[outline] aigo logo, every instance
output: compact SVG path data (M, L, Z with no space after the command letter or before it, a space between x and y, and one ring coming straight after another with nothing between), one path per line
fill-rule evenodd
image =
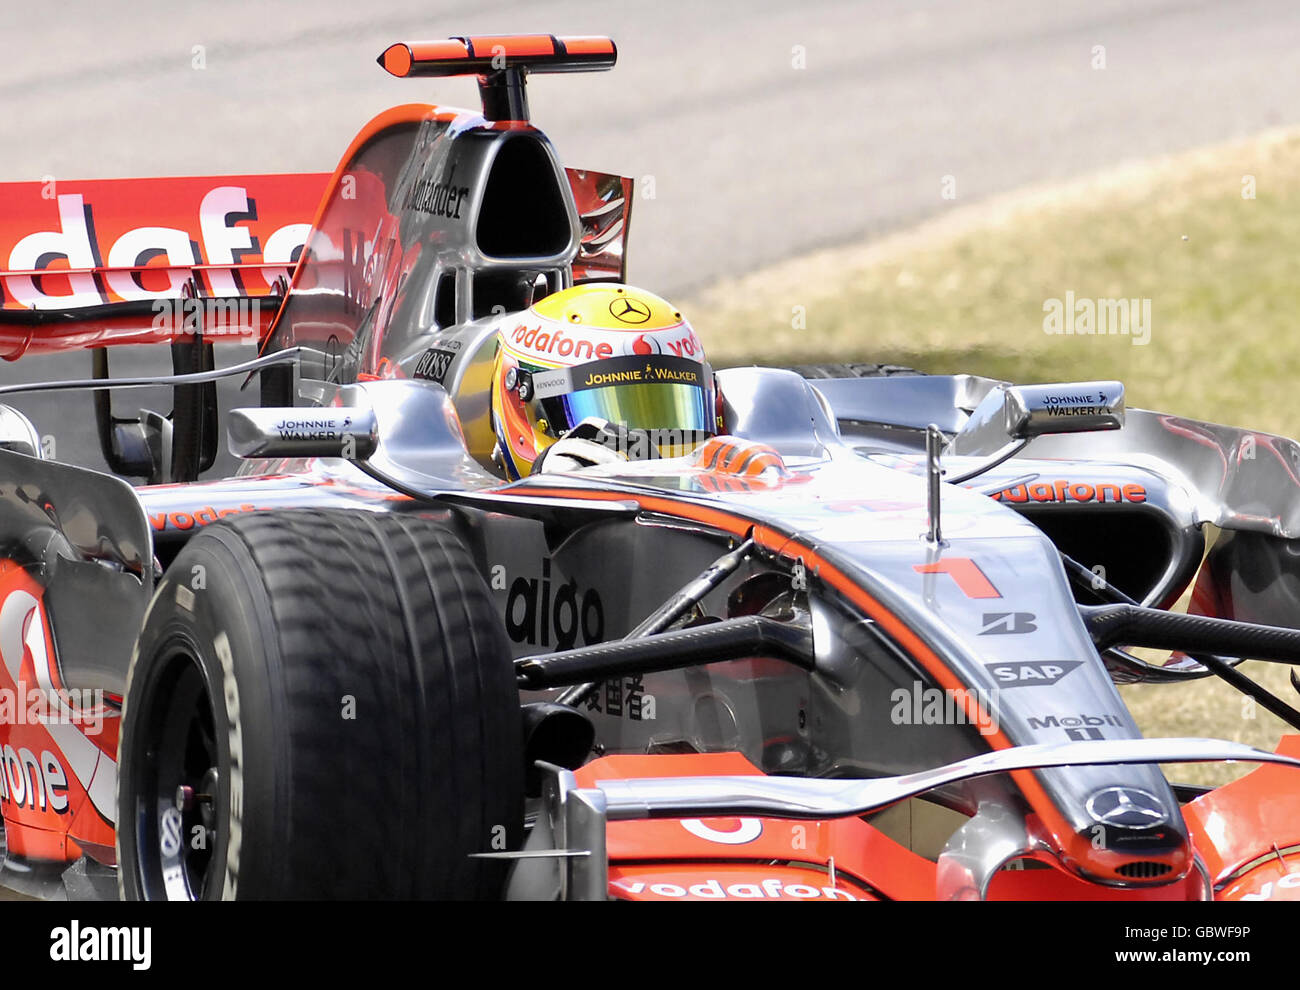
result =
M552 582L552 565L550 557L542 557L540 578L517 576L507 585L507 575L504 565L496 564L491 569L491 588L506 591L504 616L507 633L513 642L548 647L554 643L556 649L565 650L578 644L591 645L603 641L605 620L601 596L595 588L581 589L574 578L561 582Z

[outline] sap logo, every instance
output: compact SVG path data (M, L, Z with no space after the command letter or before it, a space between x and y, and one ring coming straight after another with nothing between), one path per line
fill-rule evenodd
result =
M1027 634L1037 630L1035 613L1021 612L990 612L983 614L981 635Z
M1029 685L1054 685L1074 669L1082 665L1081 661L1061 661L1057 662L1006 662L986 665L1001 686L1010 688Z
M15 751L12 745L6 745L0 753L0 797L21 807L64 814L68 811L67 775L58 758L49 750L43 750L38 758L26 746Z
M513 642L547 647L553 645L560 650L570 649L580 642L585 645L602 642L604 630L603 606L599 593L594 589L581 590L574 579L552 586L550 557L543 557L540 578L516 577L508 586L504 615L507 632ZM491 568L491 585L494 590L506 589L506 572L504 566L496 565Z

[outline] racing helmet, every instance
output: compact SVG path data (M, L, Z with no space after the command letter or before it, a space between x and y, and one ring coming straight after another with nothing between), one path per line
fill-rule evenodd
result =
M623 284L599 283L571 287L544 298L526 310L506 318L501 327L492 380L492 421L497 440L493 460L511 480L527 476L544 450L583 421L593 418L616 426L622 438L636 438L623 453L631 457L682 456L717 433L718 415L715 381L698 337L679 311L655 294Z

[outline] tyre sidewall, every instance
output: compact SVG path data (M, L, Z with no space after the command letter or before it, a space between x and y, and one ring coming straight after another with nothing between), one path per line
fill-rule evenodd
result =
M273 755L287 751L275 739L278 680L269 673L276 666L267 654L277 648L267 597L249 558L241 568L239 558L248 556L239 540L213 530L214 542L194 544L185 551L159 586L144 623L128 677L119 754L119 794L124 783L150 773L144 738L146 713L132 711L137 706L166 705L169 700L156 692L166 659L180 649L197 663L212 707L221 789L217 810L216 848L221 881L208 895L225 899L256 898L273 889L276 864L264 854L288 839L279 833L286 825L277 772L285 769ZM140 881L140 851L134 847L141 835L156 836L157 824L124 820L138 812L119 803L119 868L124 896L140 897L144 894Z

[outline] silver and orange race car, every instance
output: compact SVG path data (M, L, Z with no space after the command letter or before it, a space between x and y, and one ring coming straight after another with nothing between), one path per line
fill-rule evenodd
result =
M660 449L528 474L517 469L491 390L503 345L567 351L568 366L509 381L536 391L578 371L605 357L581 325L542 341L532 316L562 294L593 285L642 306L624 279L632 181L564 166L528 117L527 75L612 68L617 53L608 38L464 37L390 46L379 62L398 77L478 76L482 111L405 104L367 123L333 173L0 185L0 350L6 358L90 349L92 376L3 387L6 402L67 391L92 394L103 472L58 461L29 415L0 406L0 793L6 848L1 883L34 896L162 899L367 897L680 900L1065 899L1300 899L1300 734L1271 753L1215 738L1143 738L1114 684L1223 678L1300 731L1300 712L1240 672L1240 658L1299 663L1300 446L1281 438L1130 408L1117 381L1026 385L873 366L709 368L693 332L624 356L627 389L667 374L693 374L716 400L714 429L669 457ZM1217 789L1171 783L1162 766L1221 760L1259 765ZM164 344L172 373L115 377L107 356ZM122 415L123 396L139 385L170 389L172 412ZM257 384L243 408L222 409L217 381ZM223 428L239 468L210 480ZM256 342L257 357L217 367L232 341Z

